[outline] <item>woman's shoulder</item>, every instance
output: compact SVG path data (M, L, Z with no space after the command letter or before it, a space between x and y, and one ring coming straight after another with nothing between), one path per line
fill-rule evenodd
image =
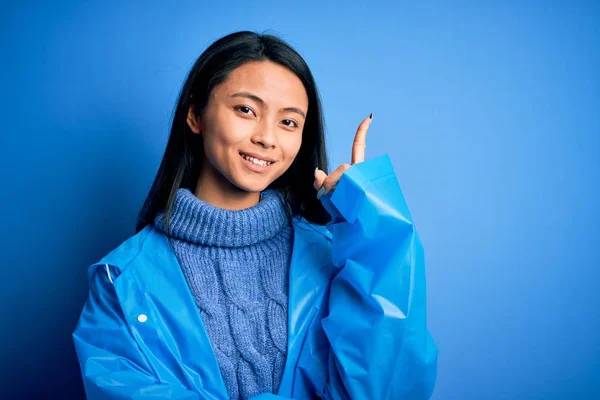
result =
M147 225L145 228L124 240L117 246L97 262L89 267L91 268L98 266L109 266L119 274L123 272L135 259L145 252L153 250L156 246L155 240L160 233L151 225Z
M327 241L331 241L332 235L325 225L310 221L303 217L299 215L295 215L292 220L295 232L300 234L306 237L312 237L317 240L321 241L323 240Z

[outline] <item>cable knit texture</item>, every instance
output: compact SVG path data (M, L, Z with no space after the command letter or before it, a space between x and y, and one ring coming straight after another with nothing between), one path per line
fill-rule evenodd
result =
M279 192L269 189L262 191L258 205L242 210L227 210L213 206L199 199L188 189L181 188L177 193L172 214L170 232L173 237L174 249L204 323L216 355L229 397L233 399L246 399L263 392L276 393L282 376L287 354L288 275L293 241L293 230L285 211L283 198ZM157 214L154 225L163 232L167 233L165 212Z

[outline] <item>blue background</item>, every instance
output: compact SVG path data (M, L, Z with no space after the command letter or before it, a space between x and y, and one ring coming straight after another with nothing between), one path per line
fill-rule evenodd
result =
M178 2L174 8L154 2L68 2L3 4L0 13L0 86L2 226L0 391L32 397L75 398L84 393L70 336L87 295L86 268L133 233L136 217L160 162L177 93L193 61L214 40L233 31L247 29L274 33L289 41L306 58L320 87L327 122L331 167L349 161L353 136L360 119L375 113L368 139L367 158L389 153L426 249L429 327L440 349L439 372L434 399L588 399L600 397L600 283L600 7L597 2L516 1L474 2L428 0L382 3L282 2Z

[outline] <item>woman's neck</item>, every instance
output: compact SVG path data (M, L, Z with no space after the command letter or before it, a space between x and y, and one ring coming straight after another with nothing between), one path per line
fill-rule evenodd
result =
M241 189L234 185L218 171L205 159L204 164L194 191L195 196L201 200L213 206L229 210L240 210L252 207L258 204L260 200L260 192L249 192Z

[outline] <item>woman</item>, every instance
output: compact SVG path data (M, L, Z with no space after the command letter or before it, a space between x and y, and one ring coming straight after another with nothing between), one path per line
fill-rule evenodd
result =
M383 156L364 162L365 137L373 115L364 119L355 136L351 161L328 174L321 106L315 82L306 63L288 44L273 36L240 31L217 40L198 58L182 88L164 158L139 217L136 234L89 269L90 293L73 336L88 398L293 399L325 398L330 399L421 399L430 397L436 377L437 349L427 330L425 308L425 275L422 249L388 156Z

